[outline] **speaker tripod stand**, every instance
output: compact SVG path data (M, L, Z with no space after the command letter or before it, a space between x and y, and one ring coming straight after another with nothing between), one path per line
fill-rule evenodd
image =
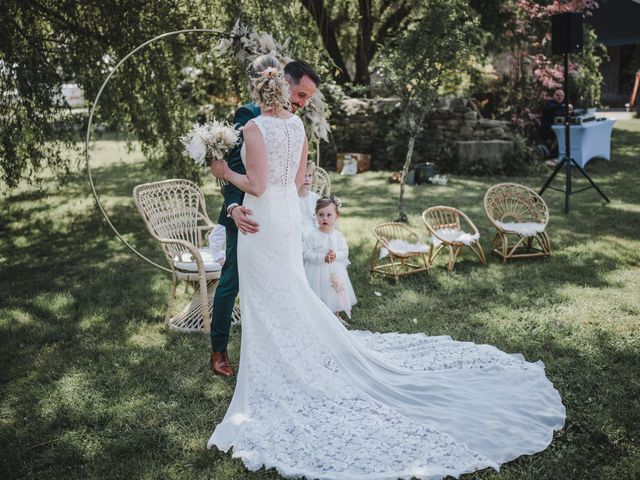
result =
M605 201L609 202L608 198L578 163L571 156L570 133L569 106L568 59L568 53L564 53L564 93L565 91L564 104L565 148L564 155L556 167L539 192L541 196L548 187L565 193L565 206L564 213L567 214L570 208L570 195L587 190L591 188L595 188ZM574 165L582 175L589 181L590 185L572 192L572 185L571 170ZM550 186L550 184L563 167L565 170L565 190Z
M568 213L570 208L570 204L569 200L571 195L593 188L595 188L606 202L610 201L598 186L578 163L572 158L570 158L565 154L561 161L556 166L554 170L541 189L539 193L541 196L545 190L549 188L565 193L565 207L564 214ZM572 190L571 169L574 165L582 175L589 181L590 185L586 187L576 190ZM565 189L556 188L550 185L556 175L564 167L565 169Z

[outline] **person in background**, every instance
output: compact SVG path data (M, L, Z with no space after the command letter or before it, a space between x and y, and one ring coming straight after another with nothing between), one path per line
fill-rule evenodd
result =
M318 227L318 221L316 217L316 204L319 198L320 198L318 194L310 190L315 178L314 170L315 166L312 161L308 161L306 167L306 171L303 184L301 186L298 191L300 203L302 230L302 239L304 240L308 234Z
M558 163L558 146L555 135L552 129L552 126L556 117L564 115L564 103L565 94L563 89L556 89L553 94L552 98L548 100L543 108L542 113L540 118L539 133L550 153L550 157L546 161L547 165L554 166ZM569 111L571 111L571 105L569 105Z

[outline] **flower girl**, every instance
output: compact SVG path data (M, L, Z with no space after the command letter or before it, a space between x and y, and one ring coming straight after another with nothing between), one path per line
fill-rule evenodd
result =
M298 191L301 214L302 237L303 241L309 233L319 226L316 216L316 203L319 198L318 194L310 190L314 180L314 163L311 161L307 161L306 171L303 183Z
M346 268L349 264L348 255L348 246L343 235L333 227L339 216L340 200L333 196L320 198L317 202L315 210L319 226L310 232L303 243L303 254L305 271L310 287L331 310L337 314L343 311L351 319L351 308L356 302L355 294L348 276Z

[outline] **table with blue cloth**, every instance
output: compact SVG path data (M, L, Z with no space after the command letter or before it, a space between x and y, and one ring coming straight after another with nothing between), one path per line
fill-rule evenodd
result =
M570 125L570 132L571 156L582 169L593 158L602 158L610 161L611 139L612 130L615 120L607 119L594 121L586 122L581 125ZM566 150L565 145L565 125L553 125L552 128L558 140L559 158L563 158Z

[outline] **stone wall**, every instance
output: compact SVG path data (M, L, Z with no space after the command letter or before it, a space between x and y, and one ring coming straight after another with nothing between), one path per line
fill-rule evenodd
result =
M393 169L401 162L402 150L396 137L399 133L397 127L401 114L399 99L369 99L349 98L336 105L331 105L332 115L330 119L332 141L329 145L325 144L321 147L322 164L331 170L335 169L336 153L367 153L371 155L373 169Z
M417 140L414 156L415 163L428 162L435 163L441 172L498 173L503 170L514 147L513 137L507 122L482 118L478 109L472 100L460 99L441 99L425 121L425 130ZM359 152L371 154L373 169L399 169L406 155L406 135L398 127L402 119L401 103L398 98L375 99L350 99L343 100L338 107L333 106L331 122L335 148L324 148L322 154L325 165L329 168L335 167L335 152Z

